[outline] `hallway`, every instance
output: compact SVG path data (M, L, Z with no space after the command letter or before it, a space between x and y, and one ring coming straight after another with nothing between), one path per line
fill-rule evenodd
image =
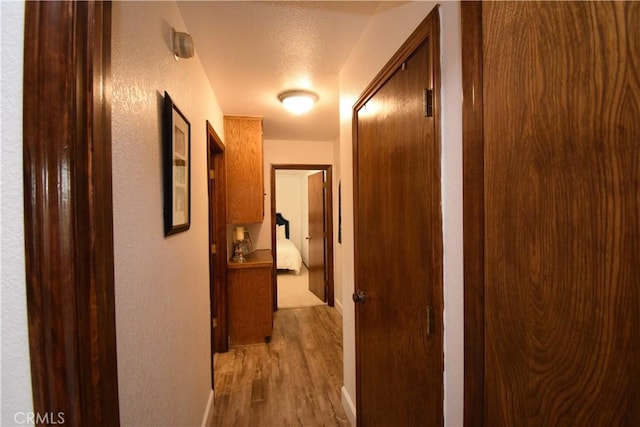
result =
M228 353L215 354L215 406L211 426L284 426L301 425L348 426L349 423L342 407L340 389L343 383L342 366L342 318L335 309L325 305L303 308L281 309L275 313L272 341L267 345L258 345L232 349Z

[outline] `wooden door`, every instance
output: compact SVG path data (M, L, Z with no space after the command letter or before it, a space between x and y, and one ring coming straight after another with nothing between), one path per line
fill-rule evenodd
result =
M482 4L482 94L475 93L476 101L484 99L483 141L484 155L476 161L484 163L483 240L472 256L483 256L484 282L484 370L471 381L484 377L483 424L493 426L640 425L640 100L640 2L524 2L515 4L491 2Z
M309 260L309 290L317 296L321 301L326 301L326 277L325 260L326 238L325 211L324 172L318 172L308 176L308 238L309 250L308 254Z
M228 348L227 295L227 268L226 185L226 167L223 142L207 120L208 183L209 245L210 296L211 318L211 339L212 357L214 352L226 352ZM212 376L213 374L213 356L212 358Z
M406 426L415 425L438 426L443 424L442 287L442 237L440 203L440 152L437 121L437 93L431 110L425 106L426 91L438 88L438 10L430 14L369 88L355 107L354 127L356 131L354 153L355 214L356 336L357 421L360 426Z
M230 262L228 268L228 308L229 330L229 346L233 348L246 345L270 342L273 328L272 291L273 259L271 250L257 250L242 263Z

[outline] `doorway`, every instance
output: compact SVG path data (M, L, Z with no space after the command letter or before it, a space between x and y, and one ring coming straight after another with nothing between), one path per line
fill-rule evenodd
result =
M276 267L276 277L274 281L274 311L280 307L279 296L284 307L306 306L325 303L331 307L334 307L333 224L332 169L330 165L272 165L271 172L272 242ZM279 293L279 284L285 284L289 290ZM292 257L300 260L299 264Z
M209 247L209 266L211 321L211 353L224 352L228 350L227 293L227 269L226 184L226 165L224 151L224 144L210 123L206 121L207 133L208 183Z

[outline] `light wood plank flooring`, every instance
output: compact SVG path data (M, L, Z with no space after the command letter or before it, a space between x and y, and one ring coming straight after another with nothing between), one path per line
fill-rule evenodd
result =
M300 308L280 309L275 313L272 340L270 344L263 344L232 349L228 353L216 354L214 360L215 392L216 396L212 426L350 426L341 404L340 389L343 383L342 372L342 319L335 309L325 306Z

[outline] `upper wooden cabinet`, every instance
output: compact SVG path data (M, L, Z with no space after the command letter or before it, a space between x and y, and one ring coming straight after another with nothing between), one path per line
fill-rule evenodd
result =
M228 223L233 224L262 223L264 218L263 150L262 129L262 118L246 116L224 116L225 152L227 171L227 215Z

